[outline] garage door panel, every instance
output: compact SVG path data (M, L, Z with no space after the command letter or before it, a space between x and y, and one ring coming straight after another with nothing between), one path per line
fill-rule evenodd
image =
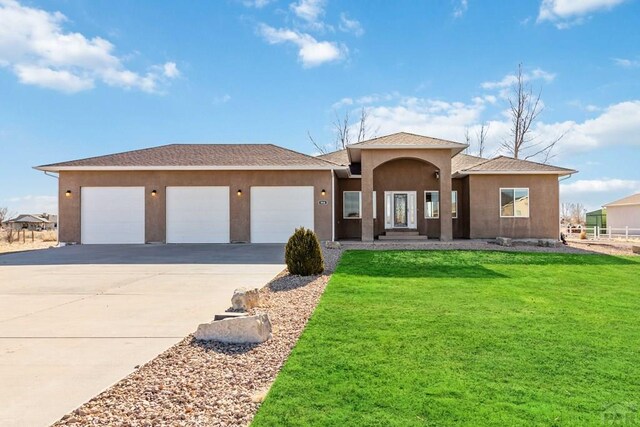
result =
M256 243L282 243L286 242L295 229L300 226L314 230L314 189L310 186L290 186L286 187L251 187L251 242Z
M145 244L145 192L144 187L81 187L81 243L86 244Z
M198 186L196 187L167 187L166 198L167 243L226 243L230 242L229 229L229 187L209 186Z

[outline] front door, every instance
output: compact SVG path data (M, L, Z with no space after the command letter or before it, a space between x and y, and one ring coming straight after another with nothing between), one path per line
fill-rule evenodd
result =
M398 191L387 191L385 194L385 229L404 228L416 228L416 218L417 214L416 209L416 192Z
M394 228L402 228L408 226L408 210L407 212L408 204L408 195L405 193L397 193L393 195L394 210L393 213L393 222Z

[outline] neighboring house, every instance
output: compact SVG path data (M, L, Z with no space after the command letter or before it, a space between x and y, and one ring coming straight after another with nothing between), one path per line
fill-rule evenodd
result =
M84 243L130 243L163 242L172 243L285 242L296 226L304 226L315 230L321 240L353 239L371 241L377 238L435 238L446 241L455 238L493 238L500 236L519 238L557 238L559 233L559 176L573 174L574 170L504 157L489 159L460 154L468 145L407 133L398 133L350 145L346 150L314 157L269 144L176 144L41 166L39 170L59 173L60 241Z
M635 229L640 229L640 193L609 203L602 206L606 209L607 223L608 226L614 228L623 228L627 227Z
M21 230L23 229L39 231L42 230L50 230L54 229L56 224L41 216L34 215L30 214L21 214L16 217L5 222L8 227L15 230Z

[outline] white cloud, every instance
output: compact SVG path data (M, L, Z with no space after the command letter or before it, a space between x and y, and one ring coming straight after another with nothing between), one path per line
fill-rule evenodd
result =
M625 68L636 68L640 67L640 59L635 59L617 58L613 58L614 63L619 66Z
M508 74L498 81L489 81L481 83L481 87L488 90L499 89L504 89L512 87L517 81L517 76L514 74ZM550 82L554 80L556 76L554 73L550 73L537 67L529 73L526 72L522 74L523 81L542 80L546 82Z
M358 37L362 36L364 34L364 30L360 22L354 19L349 19L346 13L340 13L340 20L339 29L344 32L348 32L353 34Z
M458 141L464 141L465 130L469 129L471 136L475 135L483 122L489 125L485 155L493 156L501 153L501 142L510 139L511 121L506 111L495 110L498 107L483 97L475 97L469 102L456 102L403 96L399 95L384 98L376 94L355 99L345 98L351 101L340 103L355 110L365 106L368 110L368 123L372 129L379 129L380 135L403 131L411 132ZM640 146L640 99L615 104L603 109L596 117L579 122L573 121L551 122L538 121L532 128L532 135L539 141L552 141L564 134L554 151L560 159L569 157L573 154L609 146L624 145ZM487 120L488 112L496 118Z
M259 9L260 9L266 6L274 1L275 0L244 0L242 3L247 7L253 7Z
M608 179L602 179L600 180L579 180L566 184L561 184L560 188L561 192L566 194L571 193L581 193L604 192L608 193L613 192L622 192L626 191L630 193L634 193L640 191L640 180Z
M0 200L0 206L6 206L11 214L38 214L45 213L56 214L58 210L58 200L56 196L44 195L27 195L25 196L16 196Z
M309 23L317 23L324 14L325 0L300 0L297 2L291 3L290 6L291 9L297 17Z
M112 86L142 90L148 92L157 92L161 82L178 76L177 66L172 62L157 66L143 74L126 69L121 59L114 54L114 45L101 37L87 38L83 34L65 31L63 27L67 19L61 12L50 12L32 7L22 6L17 0L0 0L0 67L8 68L17 76L20 82L70 93L86 90L93 88L97 80ZM157 67L165 72L157 72Z
M340 60L346 56L348 52L346 47L332 42L315 40L315 38L308 34L285 28L281 29L277 29L261 23L258 28L259 33L268 43L273 44L291 43L297 46L299 59L304 67L313 67L326 63Z
M179 76L180 75L180 71L179 71L175 62L168 62L163 65L163 75L169 78L175 78Z
M588 15L592 13L604 10L609 10L627 0L542 0L537 21L540 22L549 21L555 24L558 29L565 29L577 24L581 24Z
M332 105L332 109L337 109L341 108L345 106L349 106L354 104L354 100L352 98L348 97L344 97L338 101L333 104Z
M468 0L459 0L459 1L455 8L454 7L453 17L458 18L462 17L467 10L468 8Z

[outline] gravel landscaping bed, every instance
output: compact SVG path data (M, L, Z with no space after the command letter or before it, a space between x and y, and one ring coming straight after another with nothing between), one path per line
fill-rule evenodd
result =
M307 277L293 276L283 272L260 291L264 303L253 310L257 313L268 312L273 328L273 337L263 344L253 345L224 344L215 342L198 342L191 335L124 379L57 422L55 426L242 426L250 423L262 400L298 339L315 308L341 253L338 249L324 249L326 270L323 275Z
M344 249L398 250L402 249L445 250L450 249L549 252L590 254L595 252L616 255L629 255L630 251L610 246L588 246L574 243L556 248L525 246L504 247L484 241L467 240L450 242L378 242L374 243L344 242L341 249L323 249L326 269L324 275L307 277L293 276L284 271L261 290L262 305L254 309L253 313L268 313L273 327L273 338L262 344L254 345L225 344L214 342L198 342L190 335L110 388L60 420L53 426L244 426L250 423L260 404L298 339L315 308Z

